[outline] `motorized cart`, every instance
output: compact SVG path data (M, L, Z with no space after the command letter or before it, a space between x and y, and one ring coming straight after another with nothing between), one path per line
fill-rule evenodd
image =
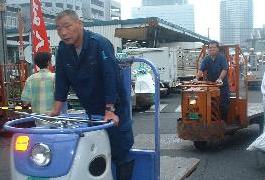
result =
M261 111L248 111L254 104L248 104L247 72L247 62L238 45L233 45L229 46L221 46L220 51L226 58L229 66L228 73L229 88L231 93L228 113L226 121L221 118L220 106L220 84L216 84L215 82L201 81L195 83L191 81L181 83L180 86L182 90L181 93L182 98L181 105L181 118L178 119L177 128L178 136L183 139L193 141L196 148L201 149L205 149L210 142L219 141L224 139L225 135L230 135L234 133L238 130L244 128L253 123L259 123L261 132L263 129L263 116ZM197 70L200 62L206 54L206 47L204 47L197 63Z

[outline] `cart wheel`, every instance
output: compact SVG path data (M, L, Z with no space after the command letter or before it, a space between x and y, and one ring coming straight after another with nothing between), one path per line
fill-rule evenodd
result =
M206 150L207 148L207 141L194 141L194 145L196 149L201 150Z

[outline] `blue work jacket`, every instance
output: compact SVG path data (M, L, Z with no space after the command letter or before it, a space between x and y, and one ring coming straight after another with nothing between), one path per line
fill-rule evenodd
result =
M218 79L220 75L222 70L228 70L228 64L225 58L225 57L220 54L217 54L214 61L210 56L208 56L202 61L201 65L200 70L204 72L207 71L207 80L210 81L214 82ZM225 78L223 80L223 85L226 86L228 85L228 80L226 75Z
M60 101L66 101L68 92L70 87L73 89L79 99L81 104L85 109L88 114L99 114L104 115L105 111L105 104L115 104L116 112L120 119L119 127L123 129L131 126L130 110L128 101L125 94L125 89L122 85L120 77L120 71L115 56L113 47L109 40L98 34L84 30L84 36L82 49L78 57L78 55L74 46L72 45L67 45L61 41L58 50L56 59L55 96L55 100Z
M227 61L223 55L219 54L218 53L214 60L209 56L206 57L202 62L200 68L200 70L204 72L207 71L207 81L211 81L214 82L218 79L220 75L222 70L227 70L228 72L228 65ZM220 88L221 104L225 104L229 103L230 92L229 87L227 74L223 80L223 84Z

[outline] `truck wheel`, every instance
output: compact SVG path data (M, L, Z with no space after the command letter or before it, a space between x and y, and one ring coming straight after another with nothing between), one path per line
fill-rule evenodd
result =
M167 87L167 91L166 95L170 95L171 92L170 87Z
M167 87L166 95L170 95L171 91L171 89L169 85L170 84L165 84L166 89Z
M167 88L166 95L170 95L171 91L171 89L168 83L160 83L160 87L163 86L161 87ZM162 85L161 86L161 84L162 84Z
M206 150L207 148L207 141L195 141L193 142L196 149L201 150Z

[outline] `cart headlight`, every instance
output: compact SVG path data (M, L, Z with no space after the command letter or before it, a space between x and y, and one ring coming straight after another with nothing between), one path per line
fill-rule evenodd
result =
M197 100L195 99L190 99L189 101L189 105L195 105L197 102Z
M45 166L49 164L51 160L51 151L49 147L45 144L39 143L41 144L36 144L32 149L31 155L31 159L36 165L41 166Z

